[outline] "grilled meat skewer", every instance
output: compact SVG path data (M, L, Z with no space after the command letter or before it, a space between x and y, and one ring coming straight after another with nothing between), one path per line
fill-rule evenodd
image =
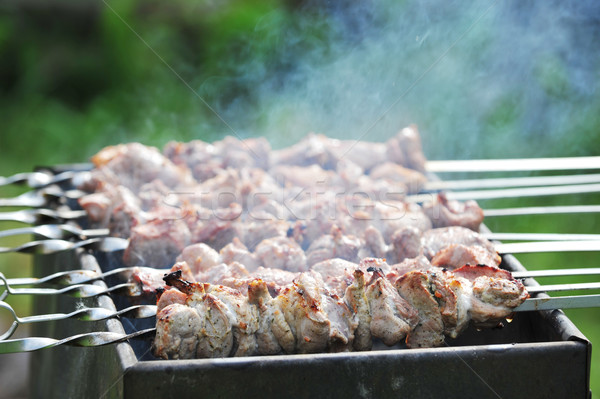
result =
M408 347L429 347L442 345L445 335L455 337L472 322L479 327L496 326L529 296L522 283L512 278L509 272L489 266L464 266L451 272L439 269L409 271L394 281L385 275L381 268L370 267L364 272L365 263L348 275L347 286L343 296L338 296L317 271L301 272L291 283L281 288L277 296L271 297L265 280L255 279L247 283L247 295L229 287L204 283L188 282L181 279L182 270L166 276L165 281L173 287L161 294L158 302L157 333L154 343L154 355L167 359L176 358L240 356L284 353L309 353L331 351L369 350L375 337L390 347L405 340Z

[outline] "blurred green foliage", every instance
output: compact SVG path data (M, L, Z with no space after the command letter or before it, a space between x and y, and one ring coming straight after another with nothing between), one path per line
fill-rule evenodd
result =
M365 2L346 0L336 4L294 0L169 1L8 0L0 8L0 176L30 170L37 165L83 162L104 146L134 140L161 147L169 140L216 140L228 134L255 136L266 134L272 142L288 144L312 129L338 137L382 140L407 123L415 122L422 128L425 151L431 159L597 155L600 142L600 57L597 51L600 11L592 2L558 7L556 2L529 4L502 2L487 12L488 4L447 2ZM490 219L487 224L495 231L597 233L598 215ZM519 257L528 268L597 267L598 253L530 255ZM491 208L547 204L598 203L598 196L585 195L553 199L538 198L485 202ZM600 315L598 309L567 313L593 342L600 342ZM0 270L13 277L29 275L28 257L21 255L1 255ZM600 369L592 367L592 390L600 391ZM0 197L17 196L23 189L2 186ZM26 298L15 304L21 314L27 313L28 302ZM3 240L1 245L17 245L18 239ZM1 223L0 230L18 226L13 223ZM593 365L600 360L596 350Z

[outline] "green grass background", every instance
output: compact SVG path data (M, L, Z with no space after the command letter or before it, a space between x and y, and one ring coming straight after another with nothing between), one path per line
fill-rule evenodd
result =
M347 0L335 5L290 0L172 1L4 1L0 13L0 176L31 170L36 166L85 161L105 145L133 141L161 147L169 140L216 140L230 133L243 137L265 135L276 147L291 144L311 130L337 137L382 141L409 123L417 123L422 130L425 152L430 159L454 159L597 155L600 142L600 58L598 51L600 9L593 2L528 4L516 2L427 2L409 1L372 3ZM600 217L595 214L493 218L486 223L497 232L597 233ZM571 254L524 255L517 257L530 269L598 266L598 252ZM565 197L486 201L482 207L492 208L549 204L598 204L599 195L587 194ZM600 342L600 309L568 310L567 314L593 343ZM11 277L30 275L28 255L0 255L0 271ZM592 390L600 392L599 354L593 353ZM29 298L10 299L20 315L28 314ZM16 196L25 190L18 187L0 187L0 197ZM27 237L4 238L0 245L11 246L26 241ZM21 226L15 223L0 222L0 230Z

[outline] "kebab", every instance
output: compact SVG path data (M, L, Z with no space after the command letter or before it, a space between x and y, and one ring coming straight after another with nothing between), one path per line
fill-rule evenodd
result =
M247 294L227 286L181 280L182 269L167 275L163 278L171 288L161 293L158 301L157 330L153 347L155 356L168 359L262 355L369 350L376 338L390 347L404 341L409 348L440 346L445 336L456 337L472 322L477 328L495 326L506 317L529 296L521 282L513 279L509 272L494 267L466 265L453 271L444 269L412 270L394 279L394 273L384 273L390 266L380 259L366 259L354 271L348 267L343 278L329 279L315 270L299 273L290 284L278 287L278 294L273 297L266 280L255 278L239 282L238 286L245 285Z
M501 261L490 242L477 234L484 213L474 201L450 201L442 194L430 195L430 201L422 206L405 201L407 194L420 192L425 181L423 156L417 129L412 125L385 143L352 142L331 139L321 135L311 135L291 147L273 152L265 139L236 140L230 137L212 144L199 141L168 144L162 154L155 149L135 143L105 148L92 159L96 166L79 187L91 193L79 199L94 228L108 228L113 236L128 238L129 244L124 256L125 264L163 267L178 261L173 270L184 274L189 286L178 283L179 295L168 290L158 302L179 298L175 304L195 327L172 337L190 343L205 327L204 312L227 314L229 318L209 321L221 325L225 332L219 355L243 355L247 352L228 351L228 345L261 352L249 343L261 328L269 337L268 317L250 310L241 319L248 332L232 325L231 309L253 305L273 315L275 304L281 307L291 334L305 327L298 306L298 291L311 292L332 311L314 315L322 321L316 328L322 334L308 343L292 344L280 337L277 345L290 351L366 349L372 340L366 330L389 345L407 337L407 346L436 346L445 332L453 337L467 325L473 287L463 276L452 277L453 284L439 281L452 270L468 264L498 266ZM442 322L426 291L437 284L440 288L435 299L454 304L461 297L461 316L444 306ZM413 312L394 320L376 310L397 302L400 297ZM140 272L133 277L148 292L155 292L157 277ZM375 258L385 258L386 270L355 267ZM347 295L351 281L370 293L367 299ZM169 340L171 323L158 334L156 348L168 348L160 340ZM480 316L477 323L496 322L495 309L489 307L487 316ZM339 341L328 342L326 331L333 324ZM159 356L174 357L169 350L156 349ZM364 281L353 273L359 271L372 275ZM434 324L434 336L419 326ZM338 274L341 261L353 266ZM361 343L354 348L355 330ZM393 328L380 320L393 320Z

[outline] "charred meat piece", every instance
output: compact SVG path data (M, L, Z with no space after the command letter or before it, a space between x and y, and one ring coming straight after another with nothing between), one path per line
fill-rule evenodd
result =
M243 243L236 237L231 242L221 249L220 254L222 261L226 264L230 264L233 262L238 262L242 264L249 270L255 270L259 266L259 262L255 255L249 251Z
M112 181L129 189L136 194L144 184L159 179L172 188L184 186L191 187L196 183L188 170L177 166L164 156L155 148L136 143L130 143L107 147L91 158L96 168L92 173L95 179L102 181Z
M190 245L184 248L180 255L176 258L178 262L184 261L188 264L194 274L197 274L221 263L221 256L214 249L203 243L199 243Z
M461 244L451 244L439 251L431 260L432 265L453 270L454 269L459 268L465 265L477 265L482 264L492 266L499 266L501 262L501 258L496 252L492 252L485 248L477 245L469 246Z
M157 313L156 334L153 345L153 352L156 357L167 359L188 359L197 357L198 335L202 327L201 319L195 308L179 303L173 303L163 308Z
M132 229L129 245L124 254L124 262L131 266L136 265L158 267L166 267L173 264L175 260L185 247L190 244L190 233L188 227L182 220L176 219L156 219L147 223L136 226Z
M421 191L427 179L423 174L413 169L406 168L396 163L391 162L387 162L374 167L371 171L369 175L371 179L383 181L391 185L394 184L402 184L405 188L405 192L408 194L414 194Z
M320 274L326 285L332 292L342 297L346 291L347 287L353 283L353 274L355 270L359 269L359 265L340 258L335 258L329 259L317 263L311 266L311 270Z
M426 159L423 153L421 141L417 126L413 124L403 129L395 136L386 142L387 154L387 158L389 161L397 163L409 168L424 172L425 168Z
M416 258L418 256L422 253L422 233L415 226L406 226L394 232L391 238L391 244L388 250L388 256L392 262L401 262L406 259Z
M309 266L313 265L324 260L335 258L339 258L354 262L358 262L358 253L363 244L360 239L350 235L344 235L339 227L333 226L330 233L322 236L313 242L307 250L307 262Z
M355 337L353 345L354 349L361 351L371 350L373 343L372 341L371 326L372 319L369 301L365 289L366 286L364 272L359 269L354 271L354 280L352 284L347 287L344 298L346 303L350 309L356 316L358 324L354 333Z
M274 237L262 241L256 248L255 255L259 264L265 267L272 268L277 268L294 272L299 272L307 269L307 263L305 254L301 247L292 239L285 237Z
M283 311L285 318L295 337L296 346L295 350L300 353L312 353L330 350L338 351L352 346L353 334L357 323L352 314L343 301L336 297L328 295L319 274L307 272L299 275L292 286L286 289L275 299Z
M259 322L256 334L258 353L262 355L271 355L281 353L293 353L295 346L295 338L289 325L286 321L278 302L273 299L270 294L266 283L259 279L249 282L248 289L249 302L257 306L259 314Z
M480 246L491 253L496 253L495 249L492 243L479 234L469 229L462 227L446 227L429 230L423 233L421 241L423 246L423 254L430 260L441 250L450 245L455 244L461 244L467 246Z
M439 193L434 201L424 204L423 209L432 222L434 228L453 226L461 226L472 230L478 232L484 217L483 211L475 201L471 200L463 202L448 200L444 193Z
M395 284L401 296L407 300L418 312L418 321L414 329L408 333L406 340L407 346L411 348L418 347L433 347L441 345L444 340L444 325L440 309L438 302L430 290L431 282L430 276L427 273L419 271L411 271L399 278Z
M521 304L529 295L521 282L513 278L508 271L483 265L472 266L466 265L454 271L454 275L470 281L472 285L472 297L470 314L474 324L483 327L492 327L496 325L511 314L513 309Z
M324 169L335 169L338 158L332 151L329 145L331 141L323 135L309 134L300 142L284 149L274 151L271 153L273 165L298 165L296 166L318 165Z
M371 323L370 328L372 336L376 338L380 338L384 344L391 346L396 344L405 338L415 326L417 322L417 311L403 298L399 294L392 284L379 272L375 272L372 277L366 289L366 294L370 307Z

